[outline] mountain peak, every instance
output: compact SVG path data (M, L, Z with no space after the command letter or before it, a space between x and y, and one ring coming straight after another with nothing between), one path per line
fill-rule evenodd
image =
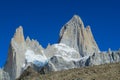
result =
M64 25L60 32L60 38L59 42L62 43L63 43L75 49L79 52L81 56L90 55L92 55L94 52L98 52L99 50L99 49L95 41L91 31L90 26L87 26L85 29L84 26L82 19L77 15L74 15L70 21L66 24Z
M24 38L23 30L22 26L19 26L16 30L16 31L13 38L15 42L19 43L23 43L25 41Z
M27 36L26 40L26 44L27 43L31 41L29 36Z
M75 25L81 27L83 29L84 29L84 25L82 19L81 20L80 16L76 15L74 15L67 24L72 25ZM72 27L73 26L71 26L71 27Z
M24 27L20 26L16 29L16 33L20 33L23 34L23 28Z
M74 16L73 14L73 18L81 20L80 16L79 16L75 14Z

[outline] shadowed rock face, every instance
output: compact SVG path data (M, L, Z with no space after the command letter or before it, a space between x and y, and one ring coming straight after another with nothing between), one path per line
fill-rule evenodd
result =
M79 52L81 56L91 55L95 52L99 52L99 49L95 41L91 31L90 26L88 26L85 28L84 29L84 25L82 21L79 16L75 15L74 15L72 19L64 25L60 32L60 38L59 43L63 43L75 49Z
M5 70L0 69L0 80L10 80L9 74L4 71Z

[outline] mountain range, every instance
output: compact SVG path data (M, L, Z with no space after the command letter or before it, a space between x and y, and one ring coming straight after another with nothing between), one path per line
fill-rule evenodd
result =
M75 68L79 68L87 66L99 65L108 63L112 63L119 62L120 60L120 50L116 51L111 51L109 48L108 51L100 51L100 50L95 40L91 30L90 26L87 26L85 27L83 22L79 16L78 15L74 15L62 28L60 31L60 37L58 43L56 43L51 45L49 44L46 49L42 47L37 40L31 39L30 40L29 35L26 39L24 36L23 27L21 26L18 27L12 39L11 40L8 51L8 57L5 65L3 69L0 70L1 74L0 75L2 75L0 80L14 80L20 77L25 70L29 67L30 67L36 71L42 73L48 73L52 71L59 71L71 69Z

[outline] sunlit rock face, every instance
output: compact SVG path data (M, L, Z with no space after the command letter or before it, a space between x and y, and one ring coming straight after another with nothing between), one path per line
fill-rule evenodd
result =
M74 15L71 20L66 23L62 28L60 32L60 38L59 43L63 43L75 49L79 52L81 56L92 55L95 51L95 53L100 51L99 50L99 49L96 43L96 41L95 41L91 31L90 26L88 26L85 28L83 23L80 17L76 15Z

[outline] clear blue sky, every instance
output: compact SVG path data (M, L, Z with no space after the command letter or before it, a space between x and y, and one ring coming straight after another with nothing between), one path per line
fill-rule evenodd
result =
M24 29L25 38L28 34L30 37L30 38L37 39L43 47L46 47L48 43L52 43L50 44L56 43L58 42L59 34L59 32L62 26L75 14L79 15L82 19L85 25L85 26L90 25L94 36L99 47L102 51L107 50L110 48L113 50L118 50L116 49L120 48L120 1L118 0L71 0L24 0L0 0L0 45L0 66L2 66L5 62L7 57L8 49L11 38L12 38L16 28L20 25L22 25Z

